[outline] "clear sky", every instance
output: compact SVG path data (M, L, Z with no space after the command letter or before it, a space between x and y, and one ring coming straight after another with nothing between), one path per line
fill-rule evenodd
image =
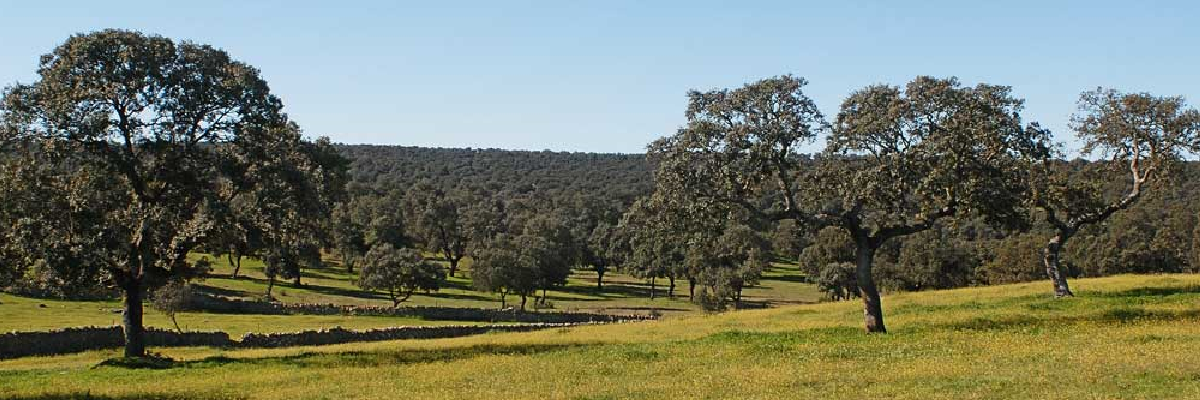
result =
M831 116L847 93L873 83L902 84L917 75L957 76L969 85L980 81L1011 86L1027 101L1026 118L1043 122L1063 140L1070 139L1067 122L1079 93L1099 86L1182 96L1200 104L1200 2L1188 1L820 1L412 1L144 1L0 0L0 85L33 81L38 58L74 33L110 28L126 28L214 45L259 68L294 119L312 136L329 136L338 142L640 153L651 139L671 133L683 123L686 90L734 86L786 72L808 78L808 93Z

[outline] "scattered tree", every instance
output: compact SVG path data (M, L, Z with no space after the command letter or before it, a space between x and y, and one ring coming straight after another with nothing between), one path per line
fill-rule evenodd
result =
M386 242L372 248L363 258L358 285L365 290L386 290L395 307L410 298L413 293L419 290L424 292L437 291L446 275L438 266L424 259L420 252L414 249L396 249Z
M1128 94L1102 88L1081 94L1078 113L1072 119L1072 126L1084 146L1081 153L1088 155L1096 154L1109 159L1111 167L1125 169L1127 190L1119 199L1107 199L1099 186L1112 177L1099 174L1071 173L1050 162L1040 169L1043 184L1034 197L1035 203L1055 232L1044 249L1044 265L1057 297L1073 297L1061 260L1062 250L1070 239L1085 226L1099 223L1136 203L1142 196L1175 172L1176 164L1186 155L1200 153L1200 112L1187 106L1182 97L1158 97L1145 93Z
M793 219L812 227L837 226L848 232L855 245L858 286L863 303L867 332L886 332L878 290L872 271L876 251L888 240L929 229L938 221L968 211L986 216L989 221L1015 223L1023 220L1020 210L1024 193L1023 165L1048 153L1046 132L1022 127L1018 112L1023 105L1006 87L986 85L962 87L957 80L919 77L903 88L876 85L854 92L843 104L827 141L827 157L815 162L815 168L801 170L796 148L815 139L827 126L815 105L801 90L807 83L802 79L785 76L758 81L739 89L689 93L688 124L676 134L653 143L650 151L658 163L658 189L703 204L721 204L741 207L761 218L776 220Z

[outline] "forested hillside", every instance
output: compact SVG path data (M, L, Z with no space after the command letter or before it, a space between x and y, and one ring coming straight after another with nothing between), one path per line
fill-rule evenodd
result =
M379 195L428 184L445 191L462 190L492 201L534 201L534 209L587 203L604 205L606 222L614 225L637 197L647 195L653 185L649 162L643 155L512 151L492 149L441 149L389 146L343 146L339 148L352 162L350 191L360 195ZM1104 224L1086 228L1070 247L1066 259L1070 275L1092 277L1123 273L1195 272L1200 261L1200 220L1200 163L1188 162L1176 166L1182 171L1159 192L1154 192L1124 212L1116 214ZM916 290L1030 281L1045 278L1041 252L1052 232L1048 225L1039 222L1026 232L1009 232L988 227L979 220L968 220L887 243L880 253L880 283L887 290ZM796 224L790 220L763 227L761 234L771 239L772 251L781 259L798 261L813 282L821 282L832 295L849 296L855 292L852 265L837 269L836 264L854 262L853 245L848 236L834 228L796 236ZM1109 178L1103 188L1106 198L1118 198L1124 189L1123 172L1111 168L1113 163L1077 161L1060 164L1060 168ZM811 166L818 161L805 156L797 161Z

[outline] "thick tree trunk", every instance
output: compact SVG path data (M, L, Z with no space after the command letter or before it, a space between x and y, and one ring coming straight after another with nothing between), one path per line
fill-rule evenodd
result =
M1061 250L1070 237L1068 233L1060 231L1055 236L1051 238L1044 250L1044 265L1054 287L1056 297L1072 297L1073 295L1069 287L1066 274L1061 267Z
M856 240L856 277L864 307L865 328L868 333L886 333L882 310L880 295L876 286L872 273L873 261L876 249L868 240Z
M143 309L141 283L140 278L129 278L124 287L125 294L123 319L125 344L124 351L125 357L145 357L145 340L143 320Z
M459 261L459 259L453 258L448 257L449 267L449 277L455 277L456 275L457 268Z
M520 310L522 311L526 311L527 295L523 293L519 296L521 297Z
M293 284L291 285L295 288L298 288L302 286L301 280L301 276L299 272L297 272L293 279Z

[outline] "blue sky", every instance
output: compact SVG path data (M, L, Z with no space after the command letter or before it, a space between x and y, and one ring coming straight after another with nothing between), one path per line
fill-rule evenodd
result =
M413 2L195 1L170 5L163 1L0 1L0 85L33 81L38 58L74 33L113 27L139 30L214 45L259 68L294 119L312 136L329 136L338 142L575 151L641 152L648 141L672 132L683 123L686 90L736 86L765 77L789 73L809 79L808 93L828 115L834 114L842 99L853 90L875 83L902 84L917 75L957 76L970 85L981 81L1012 86L1028 102L1025 117L1053 128L1061 140L1070 140L1067 122L1079 93L1099 86L1200 99L1200 6L1195 2L926 1L922 2L804 1L429 1Z

